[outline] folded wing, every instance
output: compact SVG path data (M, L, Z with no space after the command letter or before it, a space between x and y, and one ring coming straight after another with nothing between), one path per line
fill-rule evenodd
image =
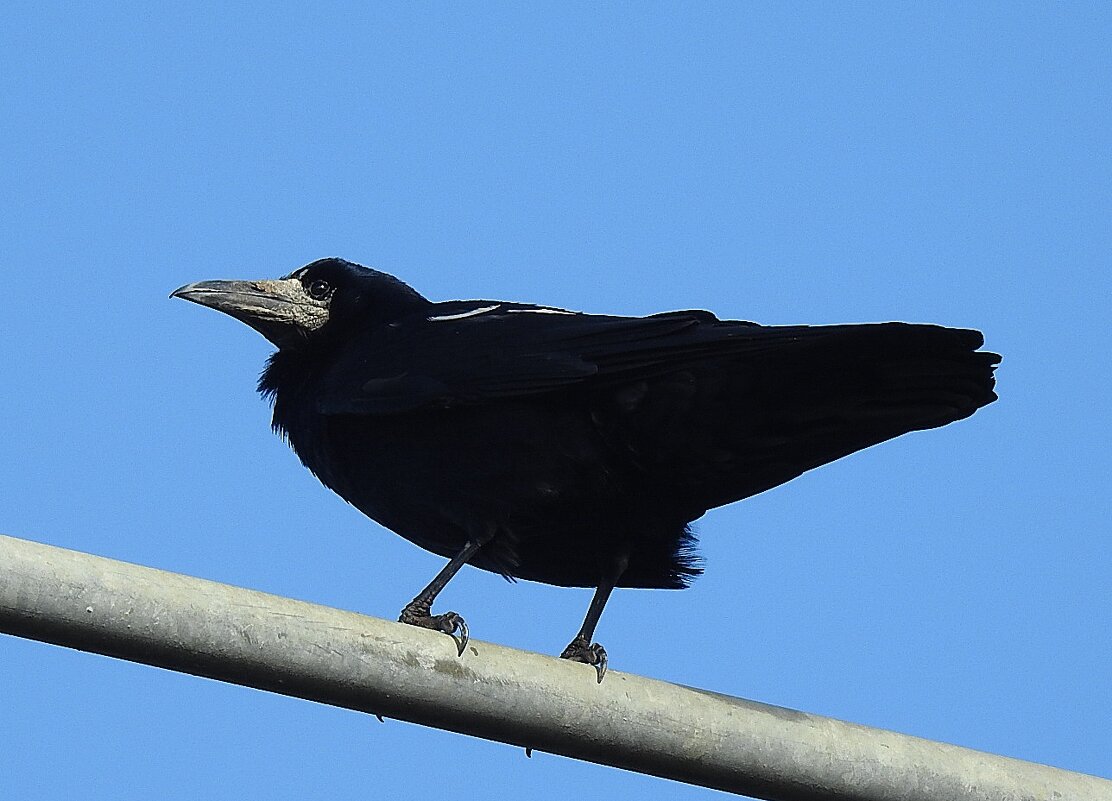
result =
M977 350L984 341L979 331L900 323L828 326L760 326L749 322L723 321L704 311L684 311L639 318L566 313L488 301L478 312L463 310L371 332L353 343L325 376L319 411L328 414L392 415L426 409L442 409L563 393L575 388L576 403L585 403L600 437L650 482L682 503L689 517L781 484L807 470L904 433L960 420L995 399L993 371L1000 356Z

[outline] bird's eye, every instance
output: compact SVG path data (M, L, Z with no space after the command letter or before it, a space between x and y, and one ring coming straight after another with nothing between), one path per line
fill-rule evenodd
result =
M323 300L330 294L332 287L326 282L322 280L316 280L309 284L307 291L312 298L319 300Z

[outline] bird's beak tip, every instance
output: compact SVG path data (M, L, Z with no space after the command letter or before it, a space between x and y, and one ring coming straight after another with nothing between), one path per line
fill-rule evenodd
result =
M169 298L178 298L207 305L200 298L228 292L237 289L237 282L223 281L201 281L187 284L179 287L169 294Z
M169 295L170 298L178 298L186 300L191 300L190 295L195 293L195 290L204 288L200 285L206 282L195 282L181 286L174 290Z

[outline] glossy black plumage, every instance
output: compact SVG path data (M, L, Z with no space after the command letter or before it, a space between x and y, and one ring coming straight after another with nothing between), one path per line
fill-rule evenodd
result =
M503 575L569 586L683 587L699 572L688 525L708 509L751 496L837 458L910 431L960 420L995 399L993 370L1000 357L978 350L983 340L977 331L895 323L865 325L765 327L746 322L721 321L706 311L673 312L642 318L579 314L523 304L481 300L432 303L392 276L328 258L293 273L307 291L328 287L326 322L315 330L274 329L237 314L280 345L261 377L260 388L274 403L274 425L322 482L376 521L427 549L451 558L470 541L483 543L468 562Z

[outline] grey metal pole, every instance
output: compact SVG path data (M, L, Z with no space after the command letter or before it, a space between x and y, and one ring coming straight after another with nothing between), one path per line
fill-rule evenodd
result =
M573 757L759 798L798 801L1112 801L1112 781L612 671L600 685L591 667L472 640L461 659L451 639L436 633L339 610L0 535L0 630L11 634Z

